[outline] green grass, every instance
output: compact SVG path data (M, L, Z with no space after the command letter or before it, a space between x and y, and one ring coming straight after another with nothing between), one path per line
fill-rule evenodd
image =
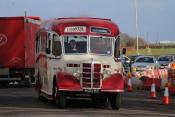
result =
M175 48L158 48L150 49L152 48L148 48L144 49L139 49L139 54L150 55L158 56L161 55L166 55L164 54L168 55L166 54L171 54L175 55ZM131 51L127 51L127 56L129 56L137 54L136 50L129 50Z

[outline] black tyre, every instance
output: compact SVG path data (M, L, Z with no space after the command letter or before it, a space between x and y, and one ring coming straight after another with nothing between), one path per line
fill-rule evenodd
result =
M112 109L119 110L121 105L121 100L122 96L121 93L116 93L118 94L112 94L109 98L109 99Z
M46 100L44 96L41 95L41 91L38 91L38 100L41 101L45 101Z
M57 107L60 108L65 108L66 106L66 96L62 95L64 94L59 94L56 98L55 102Z
M0 84L3 88L7 88L9 85L9 83L7 82L3 82Z
M58 89L57 88L55 79L54 78L52 90L52 95L53 101L55 101L57 97L57 93Z
M53 101L58 108L64 108L66 106L66 96L63 95L63 94L61 94L60 92L58 92L58 89L56 85L56 79L53 80L52 97L53 98ZM58 94L59 93L59 94Z
M41 86L40 75L38 74L36 81L35 88L38 94L38 100L40 101L44 101L45 100L44 96L41 95Z

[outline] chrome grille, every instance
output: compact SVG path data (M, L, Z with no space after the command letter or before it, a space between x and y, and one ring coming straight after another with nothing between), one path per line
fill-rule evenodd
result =
M82 77L82 87L85 88L100 88L101 82L101 64L97 64L83 63L82 68L83 68L82 72L83 70Z

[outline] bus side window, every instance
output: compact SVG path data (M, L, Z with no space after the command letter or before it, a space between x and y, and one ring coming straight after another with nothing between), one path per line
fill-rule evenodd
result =
M41 35L37 34L36 41L36 53L39 53L40 49L40 36Z
M53 39L52 48L52 52L54 56L61 56L62 52L61 46L61 42L59 36L58 36L55 34L53 34Z

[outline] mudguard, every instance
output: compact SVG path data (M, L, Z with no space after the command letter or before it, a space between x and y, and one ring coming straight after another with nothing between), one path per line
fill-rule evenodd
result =
M120 74L113 74L107 78L103 80L101 90L103 92L124 92L124 79L122 75Z
M59 90L62 90L67 91L65 90L70 91L82 91L80 83L81 82L72 75L66 72L58 72L57 74L56 83Z

